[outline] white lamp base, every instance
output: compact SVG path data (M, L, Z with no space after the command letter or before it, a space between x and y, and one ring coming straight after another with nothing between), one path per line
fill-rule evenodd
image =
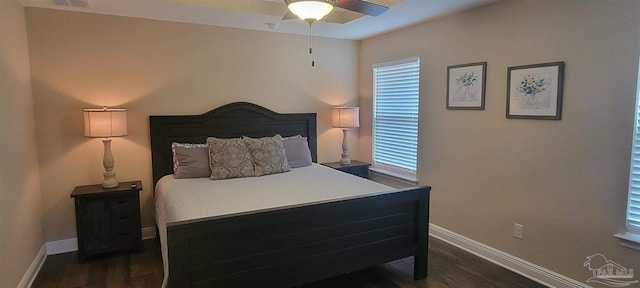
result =
M104 147L105 148L103 160L103 165L106 171L103 173L104 179L102 185L103 188L113 188L118 186L118 182L115 177L116 173L113 170L114 166L114 162L112 154L110 145L111 143L111 139L103 139Z
M343 152L340 162L341 165L347 165L351 164L351 160L347 154L346 156Z
M348 153L348 149L347 132L348 129L343 129L343 138L342 147L343 153L342 151L341 157L340 164L345 165L351 164L351 160Z
M119 183L115 177L115 172L111 171L112 172L105 172L103 173L104 179L102 185L103 188L112 188L117 187Z

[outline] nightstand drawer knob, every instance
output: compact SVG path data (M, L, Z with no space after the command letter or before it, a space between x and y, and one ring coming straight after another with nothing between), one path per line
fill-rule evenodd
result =
M116 201L118 204L122 204L127 202L130 200L118 200Z

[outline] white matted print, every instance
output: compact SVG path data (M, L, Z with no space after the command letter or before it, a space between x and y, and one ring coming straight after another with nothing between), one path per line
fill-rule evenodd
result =
M463 110L483 110L484 106L486 75L486 70L487 62L476 63L448 66L447 87L447 109L452 110L460 109Z
M512 118L561 120L563 81L564 62L549 63L521 66L508 67L507 96L507 105L506 118Z

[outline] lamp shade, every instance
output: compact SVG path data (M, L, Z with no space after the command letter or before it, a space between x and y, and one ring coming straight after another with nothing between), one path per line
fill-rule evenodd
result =
M351 128L360 126L359 119L359 107L333 107L332 110L332 126L339 128Z
M288 0L287 2L289 10L298 16L301 20L319 20L328 14L333 10L333 5L335 2L335 0Z
M89 137L100 137L105 138L123 136L127 135L126 109L107 109L106 107L102 109L83 109L84 119L84 136Z

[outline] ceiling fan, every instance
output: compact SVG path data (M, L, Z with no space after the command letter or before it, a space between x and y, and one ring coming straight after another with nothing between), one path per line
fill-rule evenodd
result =
M311 27L312 23L321 19L332 11L334 6L372 16L377 16L383 13L389 9L388 7L360 0L284 0L289 10L287 14L283 18L283 20L292 19L297 17L309 23L310 31L310 42L309 53L312 57L311 66L315 67L315 61L313 57L313 49L312 32Z
M297 17L308 22L318 21L328 14L333 10L334 6L345 9L372 16L377 16L383 13L389 9L388 7L360 0L285 0L285 3L288 7L289 11L283 18L283 20L293 19Z

